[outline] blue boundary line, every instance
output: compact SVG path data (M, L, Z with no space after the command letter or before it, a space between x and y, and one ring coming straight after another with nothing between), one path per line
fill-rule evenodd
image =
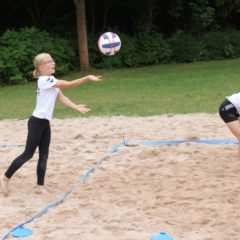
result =
M0 144L0 147L22 147L26 145L16 144Z
M76 187L82 182L85 183L97 167L109 156L119 151L122 146L123 146L131 140L129 139L125 140L121 143L112 147L107 155L99 160L94 164L92 168L91 168L74 184L72 188L71 188L56 200L51 203L38 213L30 219L14 227L0 239L3 240L4 240L8 238L11 233L20 228L24 228L24 225L28 224L32 222L36 219L41 217L43 215L50 209L60 204L67 196L71 194Z
M150 146L163 145L173 145L185 143L190 143L207 144L215 145L220 144L237 144L240 142L236 140L167 140L153 141L149 141L137 140L139 141L134 141L134 143L125 143L124 141L125 146L131 146L146 145Z
M122 146L130 146L147 145L151 146L158 145L174 145L184 143L189 143L210 144L235 144L239 143L238 141L234 140L176 140L170 141L166 140L154 141L138 141L132 144L128 142L130 142L131 138L127 138L129 139L123 139L123 142L119 144L112 147L107 155L99 160L75 183L75 185L56 200L51 203L46 207L30 219L14 227L6 234L5 234L1 240L3 240L7 239L10 234L14 231L20 228L24 228L24 224L25 225L32 222L36 219L41 217L44 214L50 209L56 206L62 202L67 196L71 194L76 187L83 181L83 183L85 183L94 171L107 157L108 156L115 153L119 151ZM15 146L25 146L23 145L0 145L0 147Z

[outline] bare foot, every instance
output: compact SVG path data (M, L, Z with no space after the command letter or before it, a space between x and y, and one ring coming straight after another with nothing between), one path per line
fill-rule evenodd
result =
M43 187L45 186L39 185L37 185L36 193L39 194L49 194L49 192Z
M1 190L5 197L9 196L8 195L8 185L9 179L4 175L3 174L0 178L0 182Z

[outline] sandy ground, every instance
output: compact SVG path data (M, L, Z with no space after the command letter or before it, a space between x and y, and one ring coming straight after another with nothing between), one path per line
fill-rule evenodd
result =
M128 147L122 145L116 153L108 153L112 146L122 143L123 138L131 137L134 142L141 140L182 140L197 139L203 140L234 139L234 138L217 114L193 114L189 115L167 115L151 117L135 118L124 117L98 118L54 119L52 123L52 139L46 177L46 188L51 194L41 195L35 193L36 177L36 166L39 152L17 172L10 181L9 188L10 193L9 197L5 197L0 192L0 239L14 227L30 219L74 186L73 192L61 203L30 223L24 226L33 230L33 234L25 239L33 240L80 240L149 240L154 233L161 231L166 232L176 240L240 240L240 161L237 156L237 144L222 144L216 145L192 143L185 143L177 145L142 146ZM5 147L0 147L0 173L4 172L14 158L20 154L25 149L11 144L25 144L27 128L27 120L5 120L0 122L0 144L10 144ZM101 158L105 158L90 175L86 182L82 181L84 174L96 164ZM7 239L15 239L11 235ZM78 180L79 184L75 185Z

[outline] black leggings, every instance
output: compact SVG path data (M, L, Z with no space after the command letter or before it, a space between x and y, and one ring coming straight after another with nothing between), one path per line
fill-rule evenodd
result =
M45 119L40 119L33 116L31 116L28 121L28 134L25 148L24 152L13 161L6 172L5 173L6 177L11 178L16 171L25 163L32 158L37 147L39 148L39 158L37 166L37 184L40 185L44 185L44 181L47 163L48 156L49 152L49 148L51 136L51 132L50 125L49 121Z

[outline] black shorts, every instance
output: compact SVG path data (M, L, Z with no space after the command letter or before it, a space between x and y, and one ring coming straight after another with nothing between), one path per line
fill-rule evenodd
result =
M240 116L239 113L236 108L229 100L225 99L221 105L220 104L219 110L219 114L221 118L222 118L225 123L232 122L238 120L239 116Z

